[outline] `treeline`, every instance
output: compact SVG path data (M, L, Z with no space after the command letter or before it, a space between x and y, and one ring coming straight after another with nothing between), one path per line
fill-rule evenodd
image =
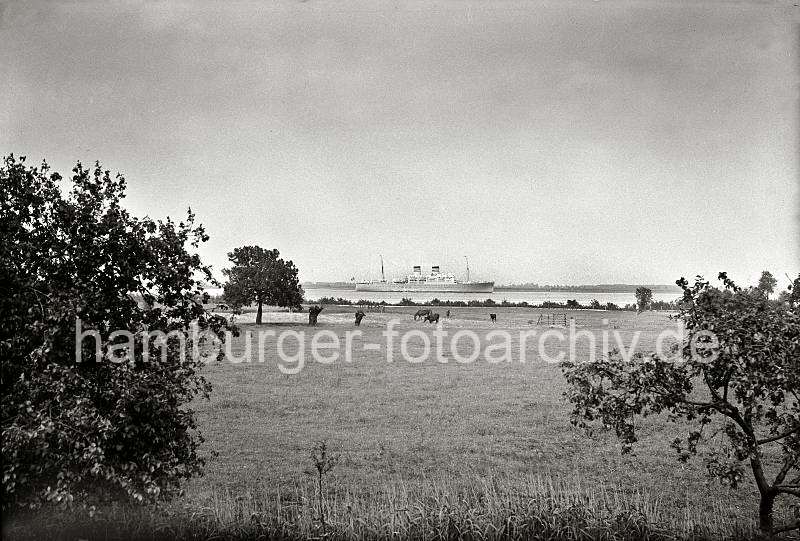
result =
M356 301L342 298L322 297L316 300L309 300L308 303L353 306L432 306L455 307L482 307L486 308L497 307L550 309L586 309L616 311L633 311L637 310L636 304L627 304L620 306L611 302L603 304L596 300L592 300L587 306L573 299L563 303L551 301L545 301L540 304L533 304L525 301L517 302L510 302L506 300L498 302L491 299L463 301L457 300L442 300L435 298L430 301L424 302L415 301L409 298L402 298L398 303L389 303L385 301L377 301L361 299ZM677 301L653 301L649 306L649 310L677 310Z
M568 291L590 293L632 293L640 286L628 284L606 284L584 285L566 285L556 284L552 285L533 283L525 283L521 284L515 284L495 286L496 290L519 291L554 292L563 291ZM664 284L644 285L653 292L668 293L680 293L681 289L674 285Z

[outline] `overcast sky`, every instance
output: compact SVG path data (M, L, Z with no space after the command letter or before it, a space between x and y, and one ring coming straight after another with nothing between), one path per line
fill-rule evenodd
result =
M79 160L123 172L129 183L128 207L137 214L182 216L190 205L212 237L201 253L217 270L227 265L226 252L245 243L277 248L299 266L303 281L376 277L382 253L390 271L399 275L420 262L463 273L464 255L469 255L473 276L499 282L580 283L672 283L677 277L727 270L734 279L751 283L766 268L782 279L800 271L798 160L799 31L797 2L674 2L556 1L284 2L249 3L9 3L0 18L0 150L47 161L64 174Z

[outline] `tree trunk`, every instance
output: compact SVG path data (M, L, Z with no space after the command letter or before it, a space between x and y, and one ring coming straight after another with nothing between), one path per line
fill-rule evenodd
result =
M751 466L756 484L758 488L760 496L759 511L759 528L763 534L771 535L774 529L773 512L774 504L777 494L767 481L762 464L759 450L756 443L755 453L750 458ZM748 433L752 436L753 432L749 429Z
M256 317L256 324L259 325L262 323L262 309L263 301L258 300L258 305Z
M759 527L762 532L768 534L772 533L774 527L773 514L773 510L776 494L771 492L761 493L761 496L759 508Z

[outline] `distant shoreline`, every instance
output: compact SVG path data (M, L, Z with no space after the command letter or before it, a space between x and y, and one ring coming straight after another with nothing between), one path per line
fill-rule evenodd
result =
M592 286L588 285L574 286L517 286L513 285L505 286L495 286L494 290L514 291L549 292L555 291L572 292L597 293L634 293L638 287L645 287L654 292L663 293L680 293L682 290L676 286L664 285L636 285L620 284L606 286L602 285Z

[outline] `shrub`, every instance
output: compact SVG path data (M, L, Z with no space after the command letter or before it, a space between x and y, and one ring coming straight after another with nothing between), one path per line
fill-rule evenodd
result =
M322 297L316 301L316 304L343 305L353 305L352 301L342 298L326 297ZM362 301L359 301L360 305Z
M203 463L196 451L201 441L192 410L184 407L194 396L208 394L210 386L198 371L202 358L181 354L180 341L185 340L187 352L192 352L192 324L220 339L228 321L205 312L203 282L215 283L209 269L186 247L196 248L208 238L190 210L184 223L135 218L121 207L126 182L120 174L113 178L97 164L92 171L77 163L67 191L60 190L61 177L44 163L40 168L26 166L25 159L8 156L0 169L0 302L1 403L4 508L15 503L35 507L44 502L87 505L101 496L146 501L175 492L181 479L200 473ZM128 331L137 341L120 345L112 331ZM78 318L82 329L98 333L75 345ZM172 334L162 343L152 334L158 331Z

